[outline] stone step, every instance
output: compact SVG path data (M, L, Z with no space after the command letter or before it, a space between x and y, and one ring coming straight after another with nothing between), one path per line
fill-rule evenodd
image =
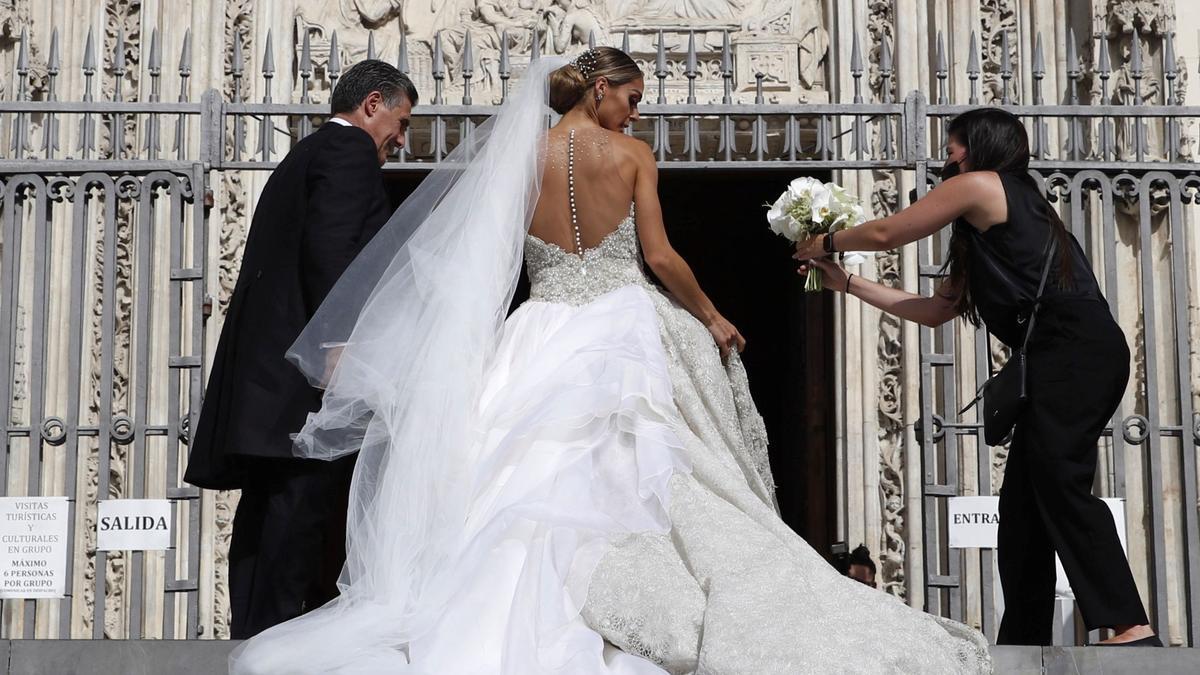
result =
M173 675L213 675L227 672L227 657L237 643L223 640L0 640L0 664L7 664L7 670L0 671L0 675L112 675L169 673ZM1036 647L992 647L996 673L1019 675L1072 675L1089 673L1155 675L1195 675L1200 672L1200 650L1188 648Z
M1085 675L1093 673L1116 674L1135 673L1141 675L1195 675L1200 672L1200 650L1191 648L1087 647L1046 647L992 646L991 651L996 673L1020 675Z

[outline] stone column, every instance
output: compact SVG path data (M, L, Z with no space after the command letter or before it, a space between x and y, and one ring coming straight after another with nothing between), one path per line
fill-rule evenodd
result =
M917 324L903 321L902 328L903 362L902 371L904 375L902 386L904 420L905 474L904 482L908 553L907 569L909 605L918 606L924 605L921 496L923 480L921 472L920 447L913 426L920 416L920 354ZM927 81L928 64L920 57L928 51L927 25L924 21L926 4L917 0L895 0L896 45L895 56L897 92L901 100L913 89L928 91L921 83ZM900 252L900 270L902 287L911 292L919 292L917 243L906 245ZM898 209L908 204L907 195L915 186L912 174L902 171L896 180Z

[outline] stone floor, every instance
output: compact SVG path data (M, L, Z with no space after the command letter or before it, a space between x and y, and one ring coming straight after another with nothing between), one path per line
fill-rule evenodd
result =
M53 640L0 640L0 664L8 664L0 675L202 675L225 673L228 654L235 644L227 641L170 641L148 640L129 641ZM1200 672L1200 650L1180 648L1160 649L1138 648L1077 648L995 647L993 651L997 673L1029 675L1076 675L1133 673L1139 675L1195 675Z
M1049 675L1113 675L1131 673L1142 675L1200 675L1200 650L1189 648L1163 648L1069 647L1018 647L1004 646L991 648L996 673L1028 675L1044 674Z

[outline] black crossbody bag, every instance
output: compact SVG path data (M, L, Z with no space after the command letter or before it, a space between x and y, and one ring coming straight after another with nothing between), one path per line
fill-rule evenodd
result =
M1033 332L1044 291L1052 258L1057 244L1055 233L1051 231L1047 247L1037 294L1029 318L1023 341L1019 349L1015 350L1003 368L988 379L979 389L975 398L959 412L960 416L982 400L984 439L989 446L1002 445L1009 440L1016 422L1028 403L1027 362L1028 343Z

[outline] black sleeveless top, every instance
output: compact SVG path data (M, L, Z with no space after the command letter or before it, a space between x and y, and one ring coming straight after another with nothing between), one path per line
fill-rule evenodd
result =
M990 332L1009 347L1019 346L1024 338L1025 322L1037 294L1048 238L1052 232L1046 209L1051 208L1034 186L1014 175L999 173L1006 197L1008 220L981 232L961 218L954 223L957 236L966 236L968 243L968 283L977 311ZM1062 281L1060 255L1057 248L1053 257L1044 293L1046 299L1071 297L1103 299L1091 266L1077 240L1068 232L1072 265L1072 281L1068 288ZM1045 302L1041 311L1050 311Z

